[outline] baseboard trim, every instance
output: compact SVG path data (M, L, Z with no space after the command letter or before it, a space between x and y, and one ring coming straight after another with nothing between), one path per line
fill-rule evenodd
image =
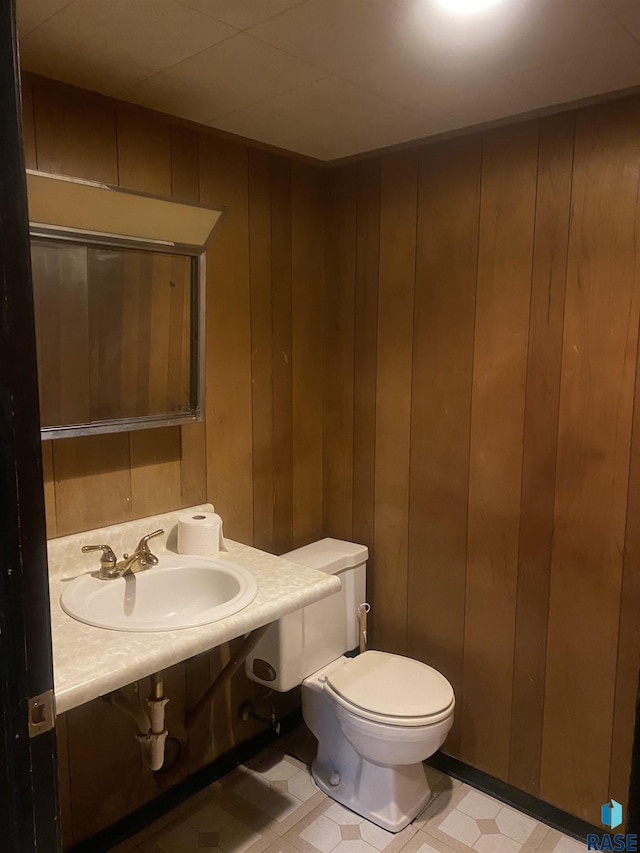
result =
M240 764L252 758L283 735L287 734L302 723L301 710L296 710L280 720L280 734L269 729L240 744L164 792L145 805L91 837L69 848L68 853L105 853L118 844L130 838L151 824L160 817L229 772Z
M472 786L539 821L570 836L579 841L585 842L587 834L596 834L600 837L603 832L602 828L597 827L536 797L506 783L460 760L441 752L438 752L425 762L436 769Z

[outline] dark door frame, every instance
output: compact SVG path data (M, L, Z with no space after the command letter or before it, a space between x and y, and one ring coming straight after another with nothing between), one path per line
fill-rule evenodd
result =
M631 763L631 769L628 792L627 821L626 828L628 833L635 833L640 835L640 679L639 677L636 704L636 710L633 745Z
M39 408L25 173L22 142L21 107L15 9L14 0L0 0L0 757L0 850L15 853L55 853L59 848L56 745L53 724L46 700L31 713L30 700L41 695L52 698L53 680Z

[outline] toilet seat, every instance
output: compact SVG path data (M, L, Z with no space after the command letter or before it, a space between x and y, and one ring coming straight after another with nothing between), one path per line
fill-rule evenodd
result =
M376 651L367 651L347 661L327 674L324 688L338 704L358 717L391 726L415 727L432 725L445 719L453 713L455 702L453 689L445 677L432 667L407 657Z

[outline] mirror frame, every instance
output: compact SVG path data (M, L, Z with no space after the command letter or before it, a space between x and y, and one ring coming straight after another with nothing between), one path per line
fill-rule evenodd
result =
M195 348L195 367L196 373L194 405L189 411L181 414L169 413L162 415L106 419L88 423L41 427L41 440L178 425L204 421L205 404L206 250L226 213L226 208L174 200L152 194L139 192L64 176L33 172L35 174L80 184L87 184L109 191L143 197L177 205L203 208L219 214L204 245L170 243L165 239L157 240L119 235L106 232L84 231L48 223L30 222L30 237L109 247L132 248L144 251L185 255L192 258L196 268L196 274L192 279L192 316L198 321L193 323L192 334L197 336L197 344Z

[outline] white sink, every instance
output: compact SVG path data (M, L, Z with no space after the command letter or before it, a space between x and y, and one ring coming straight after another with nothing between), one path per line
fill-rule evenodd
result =
M121 631L140 632L170 631L204 625L233 615L251 603L257 592L257 584L253 574L240 565L217 559L172 555L162 555L157 566L112 580L99 580L97 572L80 576L69 582L61 595L61 606L66 613L79 621L98 627Z

